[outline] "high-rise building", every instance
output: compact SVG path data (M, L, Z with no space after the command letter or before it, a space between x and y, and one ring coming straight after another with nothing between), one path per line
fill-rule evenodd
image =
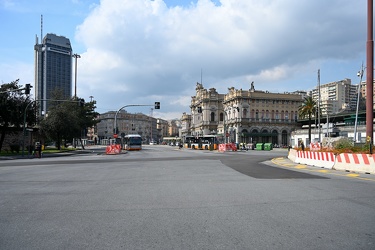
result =
M346 110L355 110L357 98L358 85L352 85L350 79L345 79L343 80L324 84L320 86L320 107L323 115L330 114L336 114L342 112ZM312 89L312 97L315 101L319 101L319 88Z
M35 100L42 100L51 99L51 94L55 91L60 91L62 95L62 98L67 99L71 97L72 89L72 47L69 39L63 36L59 36L49 33L44 37L42 42L38 45L38 38L36 38L36 43L34 47L35 53ZM39 114L43 116L48 110L49 101L39 101Z
M368 98L367 97L367 93L366 95L367 88L366 85L367 85L366 81L362 81L361 86L361 94L364 99ZM372 85L374 86L373 89L373 106L375 109L375 78L373 81L374 84Z

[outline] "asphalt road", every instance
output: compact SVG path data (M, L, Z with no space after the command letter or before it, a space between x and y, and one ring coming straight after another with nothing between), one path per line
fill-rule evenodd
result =
M0 249L375 249L375 178L368 176L354 178L345 172L327 171L285 163L286 150L217 153L213 151L179 150L171 146L145 146L143 151L116 155L104 155L95 150L90 154L54 158L6 160L0 161ZM282 164L276 165L272 159L278 159Z

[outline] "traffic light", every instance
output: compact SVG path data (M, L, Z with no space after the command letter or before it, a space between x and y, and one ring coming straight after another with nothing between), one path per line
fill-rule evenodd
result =
M155 102L155 109L160 109L160 102Z
M25 94L28 95L30 94L30 90L31 86L30 84L26 84L25 87Z
M202 107L198 107L198 113L202 113Z

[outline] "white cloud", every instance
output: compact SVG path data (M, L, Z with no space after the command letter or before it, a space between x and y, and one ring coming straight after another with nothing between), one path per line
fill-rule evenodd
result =
M28 83L32 83L34 86L33 82L25 82L24 78L25 79L34 79L34 68L30 65L26 63L18 61L12 61L12 63L10 64L1 63L0 66L2 73L0 77L2 78L0 79L2 83L9 83L15 80L20 79L20 85L24 85Z
M251 79L271 89L280 88L277 83L297 75L304 75L303 70L312 71L310 66L324 60L350 60L362 53L365 33L365 6L352 1L270 0L266 1L250 0L221 0L219 5L207 0L202 0L184 7L169 7L161 0L126 0L122 1L110 0L102 0L85 20L77 29L76 38L86 45L87 50L80 59L79 74L81 91L91 90L98 101L98 106L112 102L113 110L117 109L114 97L134 103L141 100L163 101L165 112L180 112L189 111L185 104L195 92L195 83L200 80L200 69L204 72L204 86L224 90L233 85L240 87L249 85ZM294 87L290 83L288 88Z

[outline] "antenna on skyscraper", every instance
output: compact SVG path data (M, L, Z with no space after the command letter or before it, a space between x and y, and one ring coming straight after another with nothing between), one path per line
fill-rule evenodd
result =
M41 15L41 42L43 39L43 15Z

